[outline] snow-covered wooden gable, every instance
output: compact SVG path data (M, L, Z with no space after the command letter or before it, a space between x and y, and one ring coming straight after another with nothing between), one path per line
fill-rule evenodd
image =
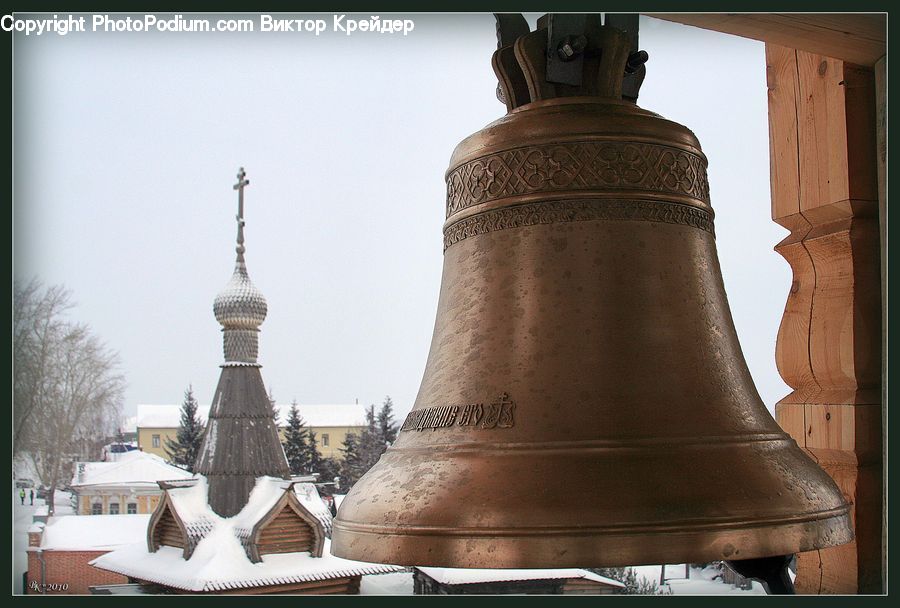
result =
M366 563L334 557L330 552L331 513L313 484L263 476L257 479L245 505L236 515L227 518L219 516L207 503L208 485L205 476L195 480L160 484L164 495L148 523L146 543L132 544L94 559L90 565L145 583L180 592L201 593L358 593L361 575L403 571L399 566Z
M284 489L277 501L248 531L245 544L248 556L254 563L261 561L261 556L268 554L302 552L308 552L311 557L321 557L325 539L325 531L322 524L298 499L291 485Z
M149 552L155 552L162 546L176 547L182 549L184 559L189 559L197 544L212 529L214 522L213 513L204 505L206 490L205 483L200 483L195 479L182 482L158 482L163 492L162 498L151 516L147 529L147 543Z
M312 557L321 557L326 537L330 534L331 516L312 484L302 484L269 477L263 477L258 480L244 508L229 521L235 534L252 563L258 563L266 554L306 552ZM147 531L147 544L149 552L156 552L163 546L181 548L184 559L189 560L195 547L213 528L219 518L205 502L207 489L205 483L192 480L179 483L160 482L163 497L151 518Z

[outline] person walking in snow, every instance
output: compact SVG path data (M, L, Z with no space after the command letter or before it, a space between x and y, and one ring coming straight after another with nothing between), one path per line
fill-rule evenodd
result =
M31 489L29 495L30 493L30 503L33 507L34 495L34 491L35 490Z
M25 492L24 488L21 488L19 494L20 500L22 505L24 505Z

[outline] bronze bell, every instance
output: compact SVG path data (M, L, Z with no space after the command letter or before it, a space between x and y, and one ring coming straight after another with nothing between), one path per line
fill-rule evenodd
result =
M335 521L332 552L341 557L394 564L489 568L583 567L737 560L784 555L850 542L849 507L836 485L773 420L758 395L742 354L727 302L716 251L704 153L690 129L635 106L646 54L635 53L635 36L589 16L572 33L543 17L536 32L503 32L493 63L509 113L458 144L448 170L443 276L432 343L419 393L396 441L344 499ZM574 75L564 57L568 49L578 55L580 72Z

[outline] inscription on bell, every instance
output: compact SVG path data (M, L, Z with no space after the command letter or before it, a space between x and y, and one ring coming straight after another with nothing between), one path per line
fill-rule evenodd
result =
M462 405L442 406L432 406L413 411L408 414L401 427L400 431L420 431L428 429L434 430L451 427L455 425L461 427L472 427L485 429L508 428L514 426L514 420L515 402L510 400L507 393L502 393L497 400L487 405L480 403Z

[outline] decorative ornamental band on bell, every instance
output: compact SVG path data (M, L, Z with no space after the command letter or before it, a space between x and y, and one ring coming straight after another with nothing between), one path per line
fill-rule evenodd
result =
M263 295L249 278L244 258L245 249L244 244L243 189L250 184L242 167L238 174L238 182L233 188L239 192L239 206L236 218L238 227L236 252L237 256L233 275L221 292L215 298L213 308L216 319L223 327L223 335L225 364L257 364L258 348L258 328L265 320L267 313L267 303Z

